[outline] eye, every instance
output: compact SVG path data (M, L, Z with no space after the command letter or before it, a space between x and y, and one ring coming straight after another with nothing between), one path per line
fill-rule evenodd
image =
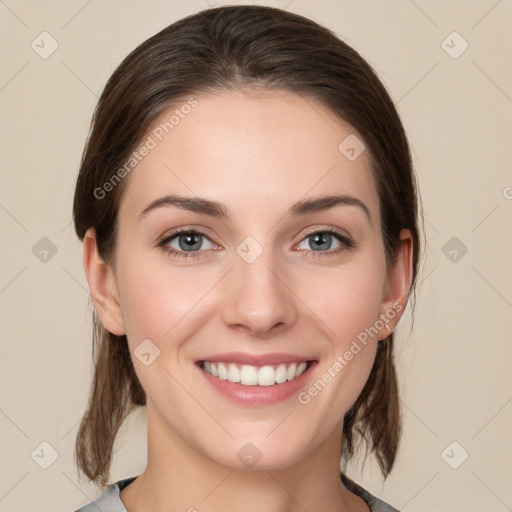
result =
M161 239L156 245L170 255L180 258L194 258L200 256L201 252L212 247L204 247L204 239L214 246L215 245L205 234L199 231L191 229L180 229ZM329 230L320 230L309 232L297 247L306 242L311 245L312 249L305 249L314 257L318 257L334 255L351 248L356 244L339 231L331 229ZM338 246L332 250L333 243Z
M312 249L309 249L314 257L331 255L340 253L340 252L354 247L355 243L339 231L330 229L332 230L319 230L308 233L301 243L297 246L300 247L303 243L308 243ZM332 248L333 244L338 245L332 250L328 250Z
M158 242L157 246L171 255L184 258L191 257L198 257L201 250L209 249L205 247L203 241L207 240L214 245L211 241L205 234L195 230L180 229L167 236Z

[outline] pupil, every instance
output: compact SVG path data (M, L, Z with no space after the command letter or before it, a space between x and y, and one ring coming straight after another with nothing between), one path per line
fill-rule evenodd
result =
M198 246L202 245L196 241L198 240L194 240L199 236L195 234L187 234L181 236L186 240L184 245L180 244L181 248L185 250L187 249L194 248L200 248L198 247L193 247L196 245L200 245Z
M325 244L328 246L326 247L330 247L330 243L326 243L330 240L330 237L331 235L327 233L323 233L319 234L318 233L314 235L313 234L314 242L314 243L318 243Z

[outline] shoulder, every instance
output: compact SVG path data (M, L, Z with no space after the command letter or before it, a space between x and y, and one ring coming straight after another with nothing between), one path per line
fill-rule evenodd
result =
M372 512L400 512L399 510L381 500L370 493L365 489L352 480L342 473L341 474L341 479L346 488L363 499L369 507Z
M75 512L127 512L120 498L120 491L130 483L137 477L135 476L120 480L109 486L102 495L95 500L74 511Z

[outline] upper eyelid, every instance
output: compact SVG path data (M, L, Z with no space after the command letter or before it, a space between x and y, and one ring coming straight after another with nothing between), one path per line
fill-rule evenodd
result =
M323 227L317 228L316 227L307 230L305 234L304 232L303 238L309 236L318 232L331 232L338 235L343 236L351 240L352 238L350 234L345 230L341 228L326 227L322 228Z

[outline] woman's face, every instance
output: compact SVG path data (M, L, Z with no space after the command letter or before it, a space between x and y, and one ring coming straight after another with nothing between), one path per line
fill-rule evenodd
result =
M368 151L350 126L340 121L325 107L287 92L227 92L199 96L166 112L147 135L138 165L132 170L120 206L115 264L109 287L121 306L109 302L110 315L99 307L103 323L113 334L127 334L135 370L147 395L149 427L154 436L179 438L203 457L229 467L284 468L314 449L339 444L343 416L359 395L371 370L378 340L388 335L382 319L393 329L400 315L395 299L405 297L404 273L387 271L380 225L379 199L371 174ZM214 363L220 377L205 373L203 362ZM293 363L313 362L296 378ZM180 203L154 202L168 196L187 198ZM356 199L317 201L330 196L349 196ZM245 384L225 380L224 365L230 380L244 379ZM196 233L173 235L177 229Z

